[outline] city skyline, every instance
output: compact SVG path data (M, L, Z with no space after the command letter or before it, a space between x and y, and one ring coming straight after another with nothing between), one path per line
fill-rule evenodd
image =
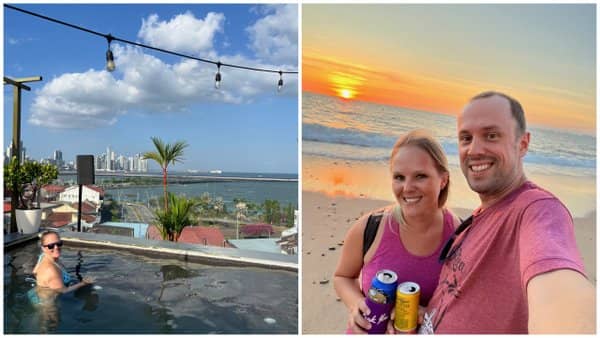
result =
M94 157L94 167L95 171L111 171L134 172L148 172L148 160L143 158L143 154L137 153L132 155L113 152L109 144L104 153L96 154L92 154ZM42 157L38 159L31 158L27 152L27 148L21 143L21 162L28 161L34 161L42 163L49 163L57 166L59 172L64 171L71 171L77 169L76 161L78 155L90 155L88 154L78 154L71 160L66 160L63 156L62 150L58 149L54 150L52 156L48 157ZM4 165L8 164L12 155L11 145L7 146L4 152ZM108 157L111 161L106 161Z
M217 66L135 47L114 40L110 45L117 65L114 72L105 71L107 44L105 39L12 10L4 7L5 31L5 76L12 77L42 76L44 81L28 84L33 90L22 94L21 137L31 158L40 159L60 148L64 154L99 154L108 143L125 154L137 154L155 150L150 137L159 137L169 143L181 140L189 144L184 153L184 162L170 166L171 170L215 170L246 172L298 173L298 74L284 74L282 92L277 91L278 74L257 72L221 67L222 82L219 90L214 88ZM196 4L72 5L60 4L44 5L16 4L21 8L118 37L202 58L246 66L297 71L297 5L223 5ZM4 144L8 147L12 138L12 87L4 86ZM158 170L158 166L150 161L150 171Z

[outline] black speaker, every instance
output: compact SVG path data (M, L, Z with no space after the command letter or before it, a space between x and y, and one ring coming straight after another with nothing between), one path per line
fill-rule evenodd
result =
M93 155L77 155L77 176L78 184L86 185L91 184L95 184L94 159Z

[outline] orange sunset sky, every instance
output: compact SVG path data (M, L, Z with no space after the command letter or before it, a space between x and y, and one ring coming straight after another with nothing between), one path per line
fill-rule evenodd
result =
M302 90L350 99L387 104L432 112L457 115L470 97L485 90L498 90L515 97L523 104L529 123L574 130L586 133L596 133L596 10L593 4L565 5L460 5L448 4L418 5L396 4L304 4L302 10Z

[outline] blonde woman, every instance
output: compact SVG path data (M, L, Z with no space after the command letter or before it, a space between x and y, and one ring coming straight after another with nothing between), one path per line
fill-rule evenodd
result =
M397 203L385 208L371 245L365 249L365 233L369 215L365 215L352 226L346 235L345 242L334 276L334 286L337 293L349 310L348 333L362 333L371 328L371 324L362 316L369 311L365 301L365 296L377 271L388 268L398 274L398 282L411 281L418 283L421 288L420 306L426 306L437 284L441 268L438 258L441 250L447 240L453 233L459 221L445 206L448 195L450 181L447 160L439 143L425 131L415 130L400 137L392 149L390 160L391 179L391 187Z

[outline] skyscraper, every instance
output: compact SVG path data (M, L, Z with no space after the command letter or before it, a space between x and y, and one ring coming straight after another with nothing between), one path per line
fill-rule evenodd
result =
M106 171L108 171L112 170L112 162L111 164L112 155L111 157L112 152L109 145L109 147L107 147L106 156L106 160L105 167Z
M59 168L63 167L64 164L62 151L60 150L55 150L53 156L54 164L58 166Z

